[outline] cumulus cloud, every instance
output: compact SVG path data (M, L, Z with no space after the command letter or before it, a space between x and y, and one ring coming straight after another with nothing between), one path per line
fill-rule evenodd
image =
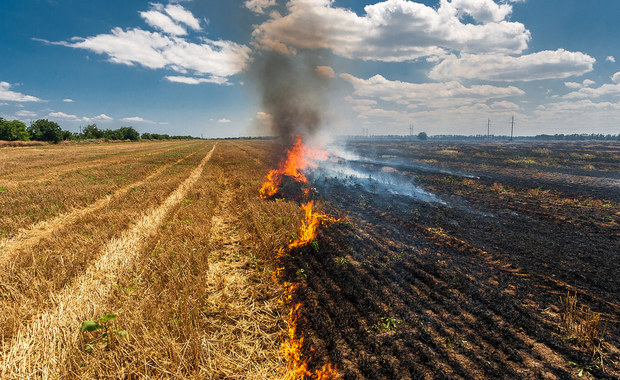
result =
M215 76L211 76L207 78L198 77L176 76L166 76L165 79L171 82L187 84L194 85L204 83L213 83L221 85L231 85L227 78L223 77Z
M58 111L60 112L50 112L48 115L49 118L60 120L73 121L88 121L91 119L85 118L81 118L75 115L62 112Z
M175 36L180 36L187 35L187 30L180 24L184 24L195 30L200 30L200 21L194 17L192 13L187 10L179 4L170 4L165 7L161 4L157 3L151 3L152 9L148 11L139 12L142 18L151 26L167 34Z
M197 79L200 84L206 81L211 83L228 84L224 78L237 74L243 70L250 58L250 47L227 40L213 40L203 37L191 41L186 37L182 37L187 34L186 26L194 30L201 30L200 21L190 12L178 4L163 5L158 3L151 3L151 9L140 14L150 26L160 31L150 31L137 28L124 29L116 26L110 32L89 37L74 37L68 41L52 42L40 39L34 39L44 43L86 50L107 56L110 62L132 66L138 65L153 69L167 69L182 74L192 72L194 76L207 76L207 78Z
M570 52L563 49L559 49L555 51L544 51L516 57L499 54L462 54L458 57L454 55L449 56L433 68L429 74L430 78L438 80L454 79L458 78L497 81L528 81L548 79L560 79L584 74L593 70L595 59L586 54L579 52Z
M607 56L605 60L608 62L615 63L615 57L613 56Z
M594 81L587 79L585 79L582 83L572 82L566 82L564 83L567 88L576 89L585 87L589 87L595 83Z
M17 112L16 111L16 115L20 117L35 117L37 114L38 113L26 110L21 110Z
M288 13L283 16L276 12L272 12L270 19L255 28L253 35L260 47L284 53L295 53L297 48L308 49L329 49L335 54L348 58L384 61L406 61L424 57L443 55L452 50L467 52L519 53L525 49L530 38L530 32L520 23L507 21L503 19L512 10L509 4L493 5L491 0L460 0L455 4L442 0L438 9L416 2L404 0L388 0L364 7L365 14L359 16L353 11L333 6L333 0L292 0L287 3ZM480 19L480 24L464 23L458 16L464 12Z
M457 9L459 16L466 14L471 16L474 20L485 23L492 22L499 22L505 19L512 11L512 7L507 4L503 4L499 5L492 0L452 0L451 5Z
M179 4L168 4L164 9L167 14L173 19L178 22L182 23L186 25L192 29L197 31L201 30L200 24L200 20L195 17L191 12L187 10Z
M276 1L274 0L248 0L244 3L247 8L256 13L260 14L264 13L265 9L276 5Z
M111 117L105 114L101 114L92 118L93 121L106 122L112 121L115 120Z
M578 90L567 94L562 97L568 99L589 99L596 98L604 96L613 95L620 95L620 83L616 83L612 84L605 84L597 88L585 87L581 88Z
M125 122L129 122L150 123L155 123L152 121L138 116L132 116L134 117L129 117L121 118L120 120Z
M73 99L67 98L62 100L64 101L63 102L69 103L73 103L74 101Z
M315 68L315 72L317 76L330 79L335 77L335 73L333 69L329 66L318 66Z
M160 12L153 10L149 10L151 11L140 12L141 17L151 26L162 31L167 34L178 36L187 34L186 29L174 22L171 18L164 14Z
M110 33L84 38L79 37L73 38L71 42L65 42L59 43L65 46L93 51L95 53L108 55L111 62L120 64L131 65L138 64L151 69L170 69L181 73L185 73L190 70L200 74L209 74L222 77L226 77L239 73L244 67L249 58L250 49L246 46L227 41L215 41L204 38L200 44L194 43L178 37L163 35L157 32L145 31L137 28L125 30L115 27Z
M388 102L394 102L399 104L420 105L425 107L436 108L446 104L470 104L478 101L524 95L524 91L514 86L502 87L487 85L474 85L467 87L456 81L452 81L444 83L414 83L389 80L378 74L368 79L358 78L348 73L344 73L339 76L354 86L354 95L363 98L373 98ZM360 100L353 100L352 98L348 101L355 101L361 104ZM372 104L367 101L363 101L367 105Z
M231 120L224 118L219 119L217 122L220 123L231 123Z
M620 83L620 72L615 72L617 73L613 74L611 78L614 83Z
M270 120L272 119L272 115L268 113L262 111L258 111L256 115L256 119L263 120Z
M31 95L27 95L17 92L10 90L11 84L7 82L0 81L0 100L4 101L23 102L42 102L43 100Z

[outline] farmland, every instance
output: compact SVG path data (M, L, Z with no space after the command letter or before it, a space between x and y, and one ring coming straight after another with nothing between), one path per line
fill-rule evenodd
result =
M302 365L308 378L324 372L344 379L447 378L571 378L581 375L612 379L620 376L620 224L620 145L616 143L487 143L378 141L359 139L340 144L351 156L327 161L308 171L309 190L305 195L322 216L317 235L306 244L298 244L305 221L300 199L280 194L263 200L258 194L269 170L278 165L281 148L276 141L251 140L154 142L36 146L0 149L0 327L2 378L46 377L57 378L285 378ZM579 326L586 309L567 321L566 296L602 318L599 331L590 339L570 329ZM330 161L338 169L324 171Z

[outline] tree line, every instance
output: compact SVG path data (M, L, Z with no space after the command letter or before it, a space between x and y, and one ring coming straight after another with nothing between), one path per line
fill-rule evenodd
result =
M95 124L91 124L82 129L80 133L64 130L55 122L44 119L35 120L29 127L19 120L8 121L0 117L0 140L11 141L45 141L55 143L66 140L81 140L96 139L119 140L126 140L137 141L141 139L159 140L176 139L196 139L195 137L189 136L171 136L167 134L145 133L140 134L132 126L123 126L117 129L99 129Z

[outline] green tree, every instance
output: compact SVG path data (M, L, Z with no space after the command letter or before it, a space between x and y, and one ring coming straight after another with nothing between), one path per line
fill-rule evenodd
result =
M62 140L63 136L63 132L61 128L57 123L50 121L46 119L39 119L30 125L27 130L33 140L43 141L47 141L57 143Z
M428 136L426 132L420 132L417 136L419 140L427 140L428 138Z
M24 141L28 141L30 138L30 136L26 129L26 125L22 122L18 120L9 121L2 118L0 118L0 140L14 141L19 140Z
M84 138L89 139L98 139L103 137L104 136L104 132L98 129L98 127L94 124L89 124L91 125L87 125L82 131L82 134Z
M119 128L119 134L123 140L129 140L136 141L140 139L140 135L133 127L129 126L130 127L123 127Z

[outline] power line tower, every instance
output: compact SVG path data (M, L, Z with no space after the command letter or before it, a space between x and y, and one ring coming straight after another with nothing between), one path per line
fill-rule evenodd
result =
M414 129L413 124L410 124L409 129L409 134L411 138L413 135L413 131Z
M514 140L513 139L514 125L514 114L511 119L511 134L510 141Z

